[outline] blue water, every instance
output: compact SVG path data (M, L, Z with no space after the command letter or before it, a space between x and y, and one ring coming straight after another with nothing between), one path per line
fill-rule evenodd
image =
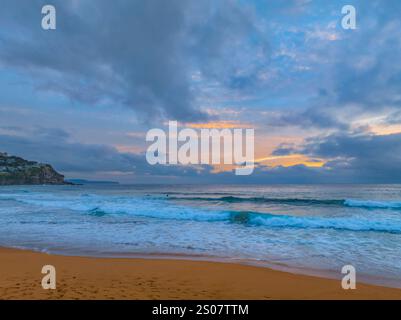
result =
M265 265L304 273L321 274L341 278L341 266L351 263L357 270L357 278L369 282L401 287L401 185L328 185L306 186L145 186L93 185L89 186L36 186L0 187L0 246L18 247L53 253L73 255L118 256L122 257L149 254L235 261Z

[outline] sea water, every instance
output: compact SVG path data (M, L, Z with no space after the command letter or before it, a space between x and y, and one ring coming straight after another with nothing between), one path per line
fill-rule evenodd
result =
M262 265L301 273L323 275L341 279L341 267L349 263L357 269L357 280L401 287L401 185L279 185L275 186L225 185L218 186L168 185L86 185L82 186L10 186L0 187L0 246L24 248L56 254L119 257L151 256L228 261Z

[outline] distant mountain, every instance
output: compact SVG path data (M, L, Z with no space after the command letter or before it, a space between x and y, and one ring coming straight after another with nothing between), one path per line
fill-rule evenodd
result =
M81 179L67 179L69 180L65 180L70 183L82 185L89 184L119 184L118 182L110 181L96 181Z
M0 152L0 185L27 185L50 184L58 185L63 184L70 184L64 181L64 176L54 170L51 165L39 163L34 161L29 161L19 157L14 156L10 156L6 153Z

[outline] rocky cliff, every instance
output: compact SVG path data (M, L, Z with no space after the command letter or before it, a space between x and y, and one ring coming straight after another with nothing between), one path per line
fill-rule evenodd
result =
M40 163L33 161L28 161L16 156L10 156L5 153L0 153L0 185L20 185L27 184L31 185L38 184L65 184L64 180L64 176L55 171L50 165Z

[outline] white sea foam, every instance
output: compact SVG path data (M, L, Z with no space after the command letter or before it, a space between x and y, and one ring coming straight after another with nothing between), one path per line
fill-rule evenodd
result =
M400 208L401 210L401 201L385 201L365 200L358 200L348 199L343 203L348 206L353 207L374 208L383 208L396 209Z
M357 266L359 271L376 276L384 272L388 275L401 281L401 267L398 260L401 255L401 215L398 206L397 194L401 194L401 187L370 187L362 192L360 187L347 190L340 188L304 187L248 187L243 191L233 187L221 187L214 189L210 187L175 187L176 196L172 197L165 196L171 188L166 188L159 192L142 187L132 191L131 187L88 187L60 188L48 187L24 187L23 193L18 187L2 188L0 195L0 245L11 246L68 254L115 255L128 255L134 253L158 253L208 255L227 258L276 261L299 267L337 270L340 265L351 263ZM219 192L225 194L225 198L213 201L199 199ZM184 194L191 192L191 198L183 201L174 199L180 191ZM372 199L381 197L389 200L372 202L360 199ZM359 200L341 200L348 198Z
M297 216L251 212L244 212L213 210L177 205L168 201L150 197L131 197L91 195L65 196L61 197L51 194L14 194L12 199L28 204L50 208L62 208L77 211L95 216L114 215L129 215L133 216L175 220L214 221L223 221L241 223L251 226L260 226L273 228L330 229L356 231L370 231L396 233L401 233L401 221L388 220L377 220L377 217L368 217L357 216L351 217ZM347 205L360 207L387 208L391 205L396 206L396 202L361 201L347 200Z

